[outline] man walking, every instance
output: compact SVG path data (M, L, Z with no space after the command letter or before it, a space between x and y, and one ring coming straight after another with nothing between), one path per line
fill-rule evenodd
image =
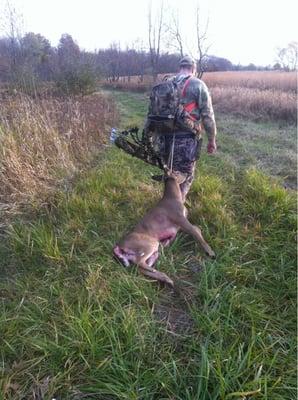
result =
M207 150L210 155L216 152L216 126L211 98L207 87L204 82L196 77L196 63L190 56L184 56L179 63L179 74L172 79L179 88L180 96L180 105L184 119L178 120L176 125L170 133L162 133L157 130L151 129L150 116L152 112L149 106L147 121L144 129L148 131L153 131L155 145L158 151L163 158L171 166L174 171L178 171L187 175L185 182L180 187L184 200L189 190L194 177L196 161L199 159L202 143L201 126L203 126L208 138Z

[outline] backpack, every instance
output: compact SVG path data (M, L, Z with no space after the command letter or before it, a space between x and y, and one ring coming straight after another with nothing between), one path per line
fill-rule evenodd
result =
M152 131L160 133L171 133L178 128L187 130L196 133L197 129L193 129L194 123L193 121L190 127L189 119L193 119L190 115L189 111L193 110L197 104L193 102L187 105L182 105L181 100L185 94L185 90L189 83L191 77L187 77L178 83L176 79L177 78L159 83L152 88L150 99L149 112L147 116L147 127Z

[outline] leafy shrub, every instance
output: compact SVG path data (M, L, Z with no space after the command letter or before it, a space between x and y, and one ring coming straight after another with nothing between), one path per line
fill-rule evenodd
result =
M90 66L86 65L82 66L72 70L66 70L58 74L55 81L57 88L60 94L71 95L82 95L89 94L93 93L96 89L96 75Z

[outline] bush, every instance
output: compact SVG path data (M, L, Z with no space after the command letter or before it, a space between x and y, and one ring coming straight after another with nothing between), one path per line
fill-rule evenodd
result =
M85 65L76 69L70 70L66 70L58 74L55 80L56 86L60 94L73 95L82 95L89 94L93 93L96 89L96 75L90 66Z

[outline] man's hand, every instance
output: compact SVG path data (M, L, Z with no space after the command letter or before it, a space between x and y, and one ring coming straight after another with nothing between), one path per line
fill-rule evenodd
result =
M215 139L215 138L208 141L207 150L208 154L212 154L216 153L217 147Z

